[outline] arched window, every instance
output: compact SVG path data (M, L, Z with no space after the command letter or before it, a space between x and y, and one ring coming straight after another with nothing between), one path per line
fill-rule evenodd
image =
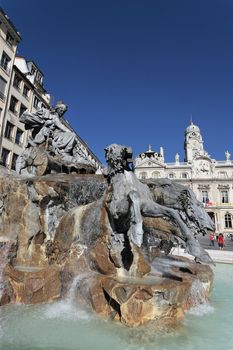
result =
M168 177L171 179L175 178L174 173L169 173Z
M160 177L160 173L156 171L152 173L152 178L159 178Z
M232 217L230 213L226 213L225 216L225 228L232 228Z
M145 172L141 172L140 175L141 180L142 179L146 179L147 177L147 173Z

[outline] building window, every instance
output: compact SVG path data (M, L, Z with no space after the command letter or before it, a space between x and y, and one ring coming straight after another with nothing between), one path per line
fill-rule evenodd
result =
M21 103L20 110L20 115L19 113L20 117L27 109L28 108Z
M10 151L4 148L2 149L1 162L3 166L7 166L8 164L8 160Z
M173 179L175 177L173 173L171 173L167 176L171 179Z
M227 213L225 215L225 228L232 228L232 219L231 214Z
M30 90L28 86L24 84L23 94L27 99L29 96Z
M15 74L14 78L13 85L15 88L20 89L20 87L22 80L19 76Z
M10 71L10 62L11 60L9 56L3 51L0 64L1 64L1 66L8 74Z
M4 135L5 138L12 140L14 125L12 124L8 121L7 122Z
M5 98L5 91L7 82L0 76L0 97L4 102Z
M37 81L38 81L40 85L42 85L43 79L43 75L42 77L41 73L38 72L37 75Z
M187 179L188 178L188 174L186 173L182 173L182 179Z
M17 128L16 136L15 141L15 143L19 145L22 144L23 135L23 131Z
M31 74L34 75L36 71L35 67L32 66L31 69Z
M10 105L9 109L11 109L9 110L15 114L17 113L17 106L18 100L13 96L11 96Z
M14 42L14 38L12 36L8 31L6 37L6 42L11 46L12 46Z
M208 191L202 191L202 202L204 203L208 203L209 201L208 195Z
M159 178L160 177L160 173L158 172L153 172L152 174L152 178Z
M36 97L38 96L34 96L33 107L37 109L39 108L39 106L40 100Z
M145 172L141 172L140 175L141 180L142 179L146 179L147 177L147 173Z
M11 169L16 170L16 163L18 156L17 154L13 153L11 167Z
M229 202L228 197L228 191L224 191L226 190L222 191L221 192L221 202L224 203L228 203Z

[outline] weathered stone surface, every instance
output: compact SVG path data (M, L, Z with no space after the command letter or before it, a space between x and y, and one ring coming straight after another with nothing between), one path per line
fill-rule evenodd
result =
M89 255L90 257L92 268L103 274L115 274L116 272L116 268L114 264L110 259L109 254L109 250L107 246L106 241L101 241L103 240L99 239L93 248L91 248Z
M3 202L2 211L0 218L0 242L11 240L15 242L18 241L18 248L15 263L20 265L25 264L38 266L38 264L42 266L46 265L45 244L46 241L53 238L55 234L55 230L64 214L77 205L87 204L93 202L101 197L105 191L106 185L105 181L101 176L67 175L56 175L41 178L36 177L29 180L21 177L14 176L6 178L0 178L0 196Z
M106 317L111 317L130 327L142 325L148 322L158 322L162 321L171 322L177 322L184 317L184 310L187 305L187 303L192 282L191 278L184 281L176 281L166 278L160 278L153 276L148 276L145 278L135 278L129 277L120 280L113 278L105 277L93 279L86 279L84 284L81 288L81 292L84 296L87 303L100 315Z
M30 271L30 268L20 267L14 268L9 266L5 270L5 275L8 280L13 292L13 298L11 301L18 303L33 304L50 301L57 299L61 296L61 282L60 271L55 268L48 267L45 269L41 269L37 271Z
M10 241L0 242L0 306L9 303L11 299L12 295L12 291L10 286L5 275L5 270L10 262L14 257L16 253L17 249L17 245Z
M54 175L50 176L28 178L16 177L0 178L0 259L2 288L0 295L0 305L11 302L32 303L47 302L69 295L69 289L73 287L78 302L82 302L103 317L113 319L131 327L153 322L161 324L176 322L182 318L186 309L207 299L212 288L213 274L209 267L181 258L167 256L162 241L171 240L178 228L163 218L144 218L141 223L144 233L141 247L131 241L127 229L130 217L121 215L123 224L109 214L109 202L111 185L106 192L107 184L103 176L89 175ZM156 252L152 258L149 254L150 250L149 238L154 240L152 245Z

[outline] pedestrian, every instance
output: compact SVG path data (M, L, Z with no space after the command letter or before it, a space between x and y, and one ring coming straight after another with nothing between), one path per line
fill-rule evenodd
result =
M220 233L218 237L218 245L221 251L222 249L223 251L224 241L224 237L222 233Z
M214 246L214 243L215 237L213 233L211 233L209 234L210 246Z

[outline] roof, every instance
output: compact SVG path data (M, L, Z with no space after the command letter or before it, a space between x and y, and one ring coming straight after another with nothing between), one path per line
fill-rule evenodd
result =
M195 131L200 132L200 128L196 125L192 124L194 123L192 121L191 124L186 128L185 133L191 132Z
M7 14L6 14L2 8L1 6L0 9L0 13L2 13L2 14L6 19L9 25L11 26L15 33L18 38L19 41L21 41L21 39L22 39L20 34L16 27L15 26L9 18Z

